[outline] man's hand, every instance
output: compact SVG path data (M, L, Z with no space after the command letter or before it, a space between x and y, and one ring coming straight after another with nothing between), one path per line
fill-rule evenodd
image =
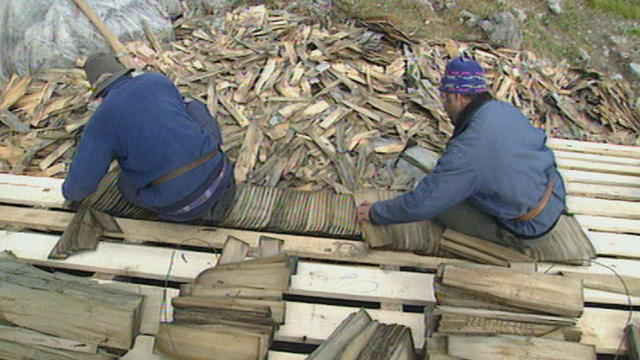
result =
M367 221L371 221L369 213L372 206L371 202L365 201L359 205L356 210L356 221L359 222Z

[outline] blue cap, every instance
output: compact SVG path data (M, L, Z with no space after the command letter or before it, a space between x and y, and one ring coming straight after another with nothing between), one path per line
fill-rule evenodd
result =
M462 94L468 94L481 93L486 91L486 83L483 70L481 66L478 62L467 56L463 55L448 62L446 66L439 90L443 92Z

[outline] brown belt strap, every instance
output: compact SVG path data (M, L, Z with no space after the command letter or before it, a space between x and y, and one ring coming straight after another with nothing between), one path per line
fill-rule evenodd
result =
M518 221L527 221L532 219L542 212L542 211L546 206L549 200L553 190L554 182L550 181L547 186L544 193L542 198L537 206L536 206L526 213L514 219Z
M213 150L197 159L156 179L149 183L153 186L159 186L159 185L175 178L190 171L203 164L207 161L211 159L218 154L219 150L218 148L214 148Z

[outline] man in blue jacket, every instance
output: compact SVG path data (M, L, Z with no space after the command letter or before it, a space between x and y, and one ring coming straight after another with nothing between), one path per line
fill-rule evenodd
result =
M435 168L412 190L393 199L372 204L366 202L357 207L357 221L370 221L375 224L405 223L431 219L460 232L517 249L530 247L540 242L554 228L565 209L565 188L561 177L557 170L553 153L545 144L546 137L543 131L532 126L527 118L511 104L494 100L486 90L486 84L481 66L469 57L463 56L452 60L447 64L440 88L445 110L454 123L455 130Z
M125 68L113 55L99 53L88 58L84 68L88 79L94 89L93 96L102 99L101 103L86 125L81 140L62 189L64 197L71 202L80 202L94 192L113 160L117 160L121 172L117 184L123 196L134 204L153 211L163 219L175 221L188 221L199 217L207 211L215 209L215 213L223 214L232 202L235 186L232 166L221 148L222 138L218 123L212 117L204 104L198 101L184 102L178 90L166 76L150 73L131 77L132 69Z

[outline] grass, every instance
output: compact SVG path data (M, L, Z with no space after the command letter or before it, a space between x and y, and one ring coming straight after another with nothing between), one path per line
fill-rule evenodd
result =
M602 10L611 13L619 15L627 19L632 19L636 20L640 19L640 3L636 0L585 0L590 8Z

